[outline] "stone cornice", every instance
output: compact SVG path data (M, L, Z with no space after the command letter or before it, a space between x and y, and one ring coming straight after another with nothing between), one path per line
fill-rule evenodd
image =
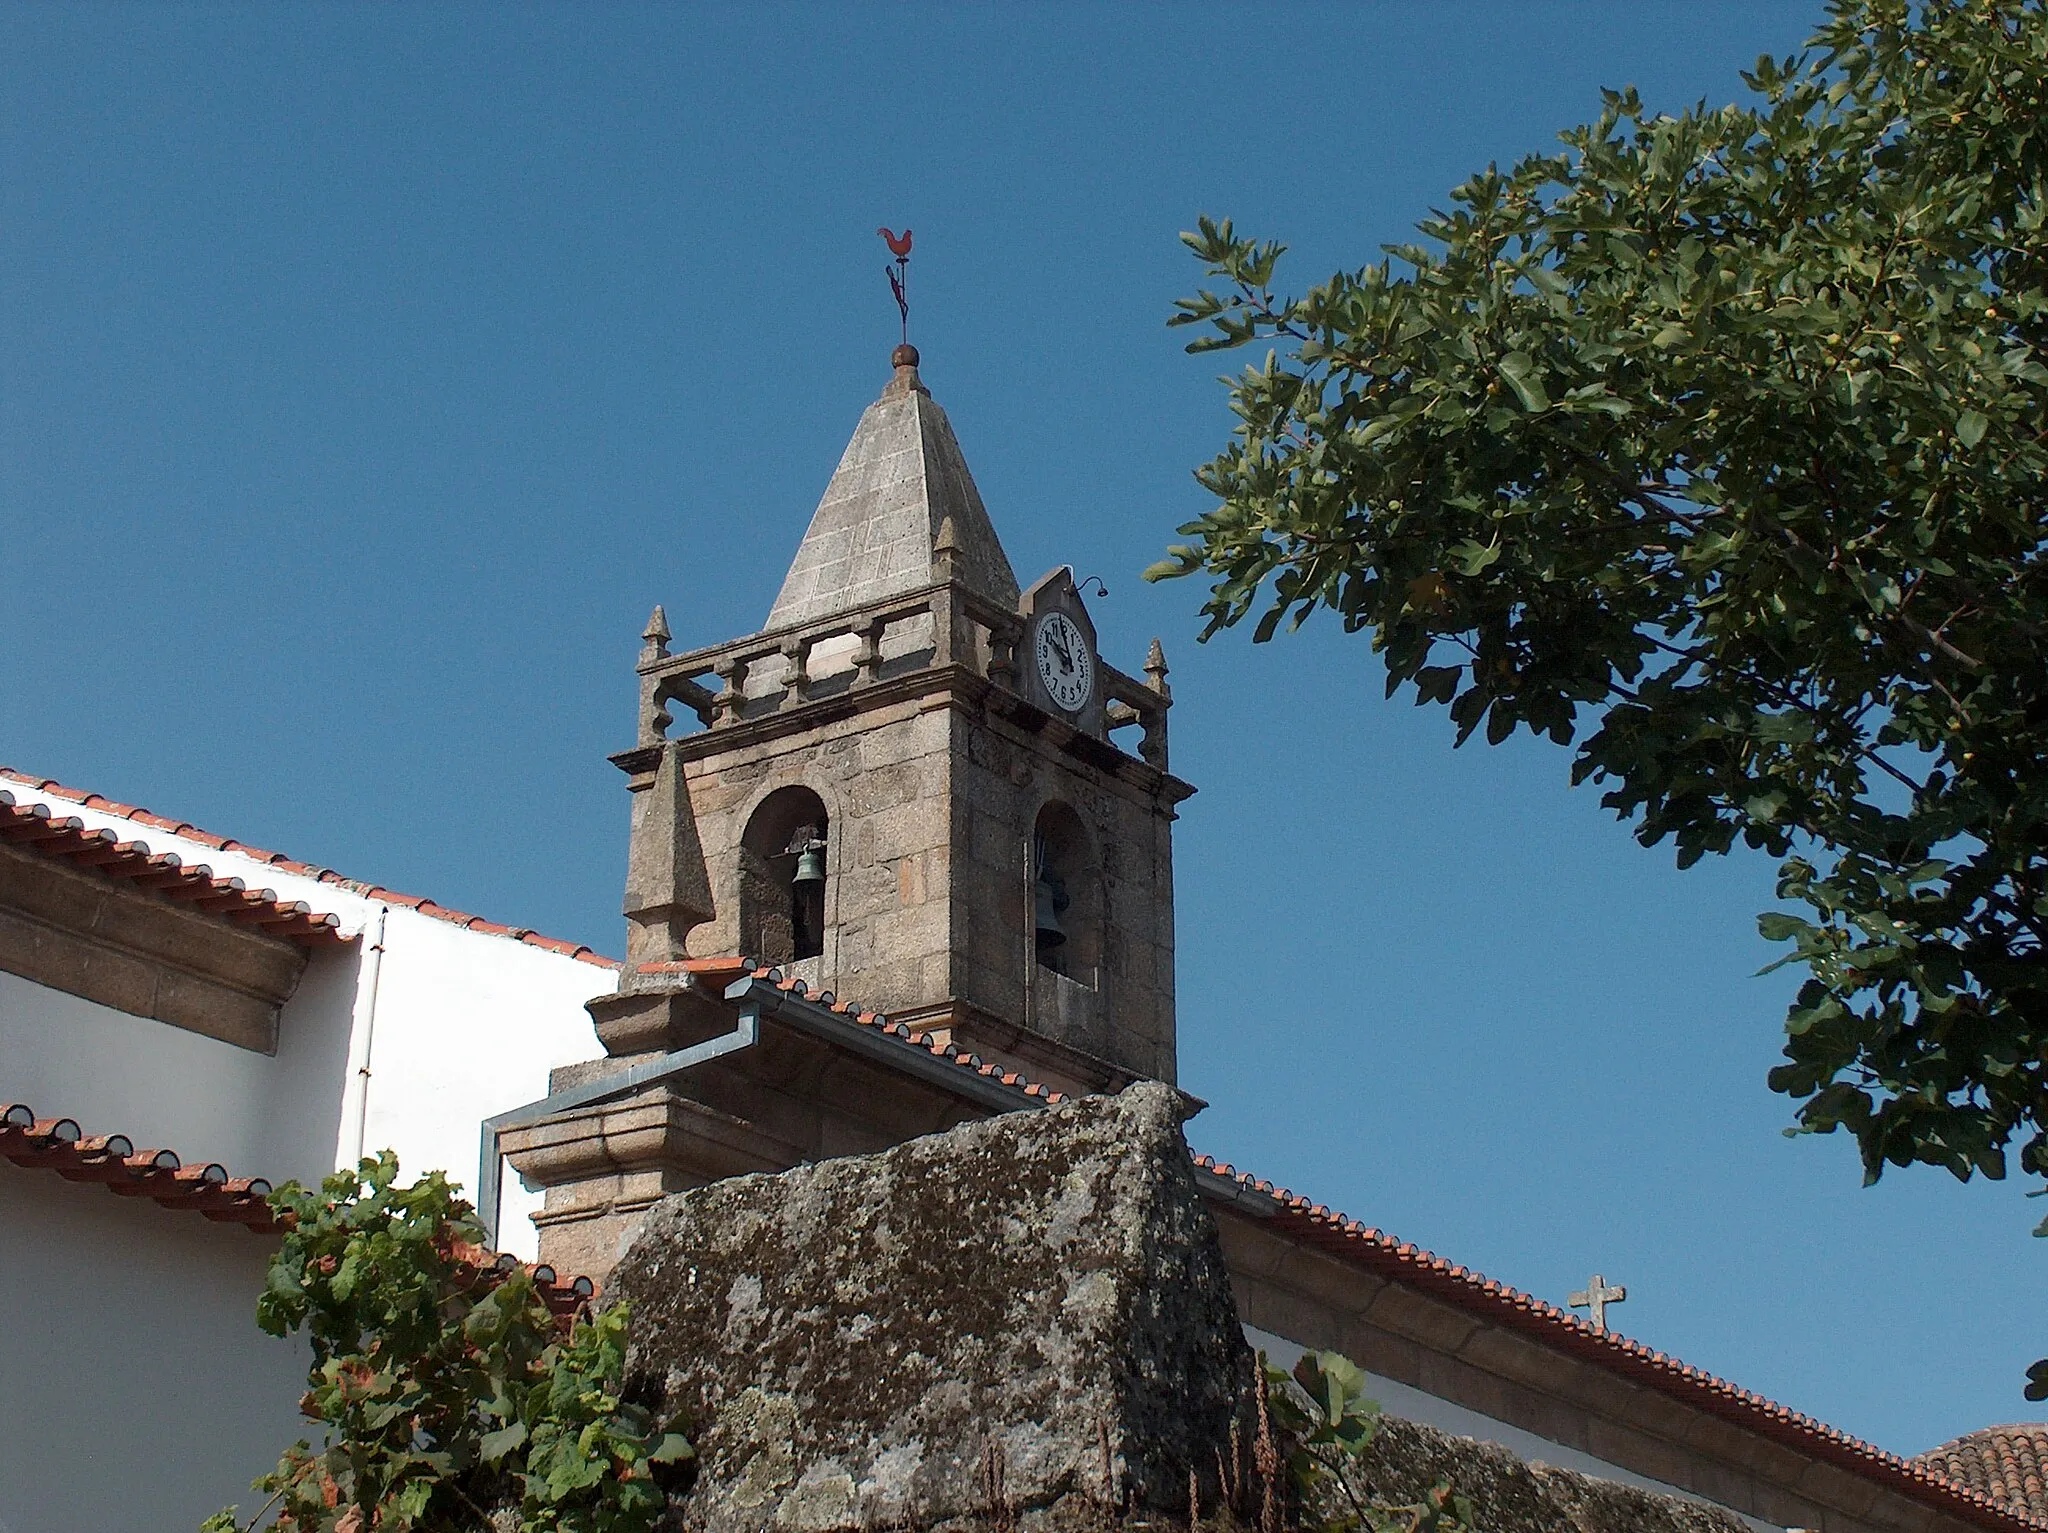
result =
M263 1054L275 1052L280 1009L294 992L308 961L308 950L282 938L167 903L144 892L0 843L0 969L113 1009L163 1022Z

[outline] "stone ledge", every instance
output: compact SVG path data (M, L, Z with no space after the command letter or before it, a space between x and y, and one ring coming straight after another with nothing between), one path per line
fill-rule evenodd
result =
M582 1184L626 1172L671 1172L697 1183L761 1169L765 1165L794 1165L801 1152L765 1133L746 1120L692 1100L662 1086L638 1095L505 1132L501 1144L514 1169L535 1185L564 1189L563 1200L549 1199L549 1215L575 1208L583 1201L574 1195Z
M308 951L290 943L179 907L137 890L0 845L0 967L42 985L127 1013L163 1022L259 1053L275 1053L281 1008L295 991L309 959Z

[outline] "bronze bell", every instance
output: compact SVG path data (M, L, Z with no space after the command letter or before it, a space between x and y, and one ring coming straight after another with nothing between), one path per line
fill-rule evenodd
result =
M814 838L805 841L801 847L792 880L793 887L800 888L807 885L822 885L827 877L825 857L826 843L821 839Z
M1038 948L1056 947L1067 942L1067 935L1059 919L1060 914L1070 903L1062 881L1054 874L1041 872L1034 884L1036 939Z

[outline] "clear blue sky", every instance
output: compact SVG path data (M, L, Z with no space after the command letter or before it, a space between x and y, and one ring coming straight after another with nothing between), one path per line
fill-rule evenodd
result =
M0 23L0 759L469 909L618 951L626 795L605 754L632 744L636 635L657 599L686 646L753 631L895 338L876 224L915 227L916 340L1022 578L1067 561L1111 588L1094 606L1111 660L1133 669L1156 633L1173 663L1175 769L1200 786L1177 833L1183 1083L1214 1103L1190 1128L1197 1145L1557 1302L1596 1269L1630 1287L1622 1330L1901 1452L2029 1413L2018 1386L2043 1337L2034 1204L1918 1171L1863 1191L1846 1141L1781 1138L1788 1107L1765 1090L1787 987L1753 930L1773 869L1757 857L1679 873L1566 783L1567 754L1544 744L1453 752L1443 716L1387 702L1365 643L1320 627L1257 649L1239 636L1196 647L1198 588L1135 580L1203 499L1189 474L1228 430L1215 359L1188 359L1162 321L1198 276L1175 237L1203 211L1289 242L1297 282L1373 258L1469 171L1543 147L1624 82L1664 105L1731 98L1757 53L1793 49L1814 17L1801 3L947 8L7 6Z

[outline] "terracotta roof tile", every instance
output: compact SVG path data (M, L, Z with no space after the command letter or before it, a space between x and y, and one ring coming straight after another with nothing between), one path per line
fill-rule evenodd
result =
M527 929L497 925L470 913L441 906L432 900L346 877L332 870L208 832L185 821L178 821L89 792L0 765L0 779L7 779L44 794L106 813L221 851L228 851L293 874L336 885L359 897L415 910L443 921L511 939L595 966L616 969L622 965L584 945L546 937Z
M1623 1336L1596 1328L1584 1319L1459 1266L1206 1156L1195 1156L1196 1167L1237 1192L1271 1200L1273 1222L1303 1242L1489 1320L1753 1430L1770 1439L1883 1484L1923 1504L1934 1505L1986 1530L2048 1529L2048 1517L2029 1501L1997 1498L1988 1489L1929 1466L1942 1449L1911 1462ZM2048 1445L2048 1427L1991 1429L1991 1432L2037 1432Z
M2048 1524L2048 1423L1997 1425L1960 1437L1918 1457L1912 1462L1934 1474L1983 1495L2000 1506L2030 1514L2037 1520Z
M0 1108L0 1156L26 1168L48 1170L70 1181L101 1183L116 1195L147 1198L166 1208L195 1211L214 1222L238 1224L258 1234L277 1234L285 1224L269 1201L273 1184L262 1178L234 1178L219 1164L187 1166L172 1149L137 1149L129 1137L118 1133L86 1136L75 1119L38 1117L23 1103ZM591 1302L598 1289L589 1277L560 1278L550 1265L531 1266L539 1296L565 1324ZM473 1264L505 1272L522 1265L518 1258L477 1247L461 1254Z
M744 959L689 960L685 966L702 965L695 973L730 972L735 979L743 974L772 983L779 990L813 1002L866 1027L902 1041L906 1047L933 1054L954 1064L969 1074L989 1074L978 1057L932 1034L920 1034L876 1011L857 1009L841 1002L828 990L812 995L805 980L784 974L780 968ZM1004 1077L1004 1083L1015 1086L1022 1095L1051 1105L1067 1100L1063 1093L1013 1075Z
M458 1252L471 1266L480 1271L488 1269L502 1275L524 1266L532 1273L537 1293L565 1329L592 1304L598 1292L598 1286L588 1276L577 1276L568 1280L561 1279L554 1268L547 1264L525 1264L509 1253L494 1253L483 1247L470 1247Z
M327 946L345 942L335 914L315 914L304 901L285 901L272 889L249 890L242 879L216 876L206 864L186 865L173 853L156 853L141 841L122 841L111 828L89 828L76 816L54 816L44 803L20 804L10 792L0 788L0 842L17 845L37 855L83 867L109 879L134 883L163 899L183 903L302 946Z
M272 1184L260 1178L234 1178L217 1163L187 1168L176 1153L166 1149L138 1149L126 1135L112 1134L85 1137L76 1121L66 1118L40 1119L23 1103L0 1109L0 1156L24 1167L50 1170L70 1181L100 1182L119 1195L149 1198L165 1207L196 1210L215 1222L236 1223L263 1234L278 1228L268 1197Z

